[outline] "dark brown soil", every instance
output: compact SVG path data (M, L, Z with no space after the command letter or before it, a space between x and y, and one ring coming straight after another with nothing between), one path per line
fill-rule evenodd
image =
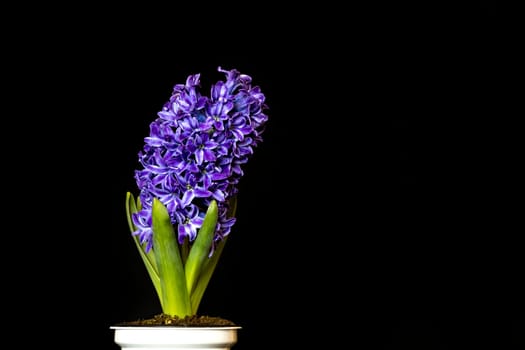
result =
M204 327L227 326L237 326L234 322L220 317L204 316L187 316L183 318L180 318L176 316L171 316L163 314L158 314L151 318L143 319L132 321L121 322L115 325L118 326L163 326L186 327Z

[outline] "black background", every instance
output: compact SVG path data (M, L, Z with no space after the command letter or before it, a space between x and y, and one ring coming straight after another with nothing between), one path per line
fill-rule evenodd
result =
M260 7L234 15L226 5L208 19L187 10L158 9L147 13L140 7L120 9L70 9L56 20L31 18L6 32L4 75L17 77L7 83L7 99L14 108L6 115L4 132L6 173L14 178L5 182L7 207L13 208L14 229L6 230L5 247L18 247L6 260L6 291L11 292L14 324L30 321L44 328L46 344L80 344L100 349L117 349L110 326L117 322L151 316L161 311L152 286L129 235L124 209L125 191L136 191L133 174L147 129L176 83L183 83L189 74L200 73L205 87L224 77L216 68L235 69L251 76L267 97L269 120L264 140L246 167L239 196L238 220L199 311L231 319L243 326L236 349L307 345L326 347L346 342L361 349L459 349L490 345L495 348L516 349L523 347L522 258L517 217L521 197L513 181L520 158L516 156L518 114L511 107L517 95L513 89L515 48L512 38L516 26L512 10L485 1L467 5L378 5L368 9L303 7L288 12ZM32 22L28 37L9 35Z

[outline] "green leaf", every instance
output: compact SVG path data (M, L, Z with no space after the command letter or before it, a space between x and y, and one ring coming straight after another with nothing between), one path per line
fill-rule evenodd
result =
M191 305L186 285L186 280L176 233L170 219L169 214L165 206L156 198L154 198L152 208L153 249L156 258L157 266L160 278L161 292L161 302L164 313L168 315L183 317L191 315Z
M202 267L202 265L208 258L213 241L218 215L218 206L215 200L212 200L209 205L201 227L191 247L185 266L186 282L189 294L191 295L199 278Z
M201 270L200 276L194 289L190 296L192 307L192 313L197 314L198 309L203 296L214 272L227 240L228 236L226 236L219 242L215 248L213 255L203 263ZM237 196L230 198L230 204L228 213L228 217L234 217L236 212L237 206Z
M215 269L220 257L228 237L224 237L217 245L213 254L209 259L205 261L205 264L203 264L199 279L191 295L191 301L192 313L197 314L200 303Z
M157 268L153 251L145 252L144 247L140 243L138 235L132 235L133 239L138 250L141 258L145 266L149 276L153 284L160 301L162 302L160 280ZM132 221L132 215L138 211L137 206L135 202L134 196L129 192L127 192L126 197L126 209L128 224L130 229L132 233L136 230L136 228ZM137 201L140 207L140 202L137 197Z

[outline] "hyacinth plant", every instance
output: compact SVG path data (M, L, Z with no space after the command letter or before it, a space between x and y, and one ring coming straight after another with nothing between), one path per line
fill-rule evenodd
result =
M236 220L235 216L239 181L243 174L243 167L261 141L267 119L265 97L258 86L252 86L252 78L234 69L225 70L218 66L218 71L225 74L226 78L212 85L209 96L201 94L200 74L188 75L185 84L175 84L170 98L164 105L150 126L149 136L145 137L143 149L138 153L140 168L134 172L139 194L136 198L130 191L126 195L126 212L131 233L159 299L163 314L180 317L197 315L198 308L231 230Z

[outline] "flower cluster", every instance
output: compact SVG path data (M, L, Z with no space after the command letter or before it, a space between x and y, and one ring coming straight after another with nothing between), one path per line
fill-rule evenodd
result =
M179 243L194 241L203 222L207 209L213 199L217 202L218 216L213 238L214 244L228 235L235 220L231 213L231 199L238 193L238 181L243 174L242 168L260 141L267 120L265 98L259 87L251 85L252 80L250 76L242 74L236 70L223 70L220 66L218 70L226 75L226 81L219 81L211 87L210 97L200 93L200 74L190 75L184 84L175 85L171 96L150 126L149 136L145 138L145 145L139 155L139 160L143 168L135 171L135 179L140 191L140 209L131 216L136 230L132 234L137 235L146 252L150 251L153 245L152 212L154 198L158 199L167 209L171 223L175 226Z

